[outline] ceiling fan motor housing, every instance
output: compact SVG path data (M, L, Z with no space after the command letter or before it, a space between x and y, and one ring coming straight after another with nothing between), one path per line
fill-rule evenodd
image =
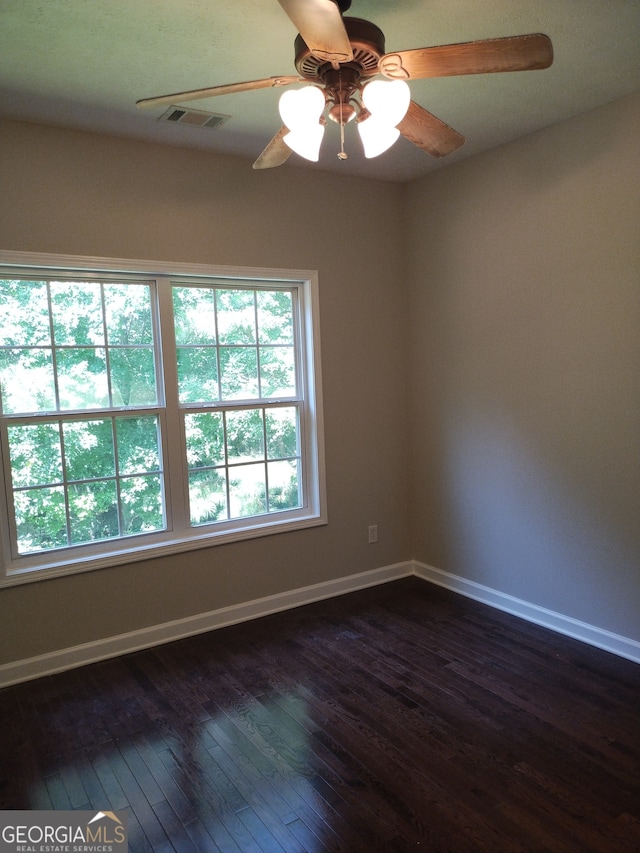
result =
M357 71L360 80L364 80L376 75L380 58L385 54L385 38L383 32L374 24L363 19L348 17L344 17L343 21L353 52L353 60L339 65L342 69L351 68ZM299 74L308 81L324 83L326 71L332 67L326 60L314 56L302 37L298 35L294 43L295 51L295 66Z

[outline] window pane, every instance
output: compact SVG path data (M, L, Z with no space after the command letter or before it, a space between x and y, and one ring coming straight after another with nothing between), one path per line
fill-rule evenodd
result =
M297 460L291 461L268 462L269 502L269 512L294 508L300 506L299 485L299 468Z
M56 409L52 351L46 347L41 349L22 349L0 350L0 383L2 399L2 412L7 413L52 411Z
M190 468L212 467L223 464L225 460L224 425L222 412L212 413L189 414L185 415L185 430L188 464Z
M75 484L69 485L69 510L71 537L71 543L76 544L117 537L119 533L116 484L113 480L99 482Z
M235 467L229 469L229 486L230 518L237 518L266 513L267 509L266 498L266 473L264 464L255 464Z
M258 380L257 353L255 348L245 347L232 348L220 347L221 388L223 400L258 399Z
M157 418L153 417L126 418L116 418L116 431L118 451L119 472L123 475L156 471L160 470L160 439Z
M16 492L14 496L18 552L22 554L64 546L68 544L67 538L64 491L61 487L45 488Z
M177 345L196 344L215 344L215 291L210 288L180 287L173 287L174 320L175 333Z
M226 345L256 344L256 339L255 322L256 324L254 290L217 290L217 311L219 342Z
M125 478L121 483L121 494L123 521L123 535L130 535L161 530L165 528L163 509L162 490L161 480L158 474Z
M292 347L274 346L274 347L260 347L260 367L261 393L262 397L272 397L295 396L296 390L296 382L294 356L294 351Z
M44 424L9 426L7 431L10 451L13 484L14 488L62 482L62 464L59 428L57 424L46 423Z
M293 332L292 296L290 292L276 291L258 291L257 296L259 340L260 344L293 344Z
M104 284L104 290L105 308L108 342L110 346L119 345L129 346L136 345L151 345L153 341L153 335L149 287L126 284Z
M153 349L148 348L109 349L113 405L131 407L157 404L155 365Z
M0 326L0 346L15 346L19 347L51 345L48 305L47 283L40 281L0 280L0 315L2 319Z
M89 348L70 348L57 351L57 362L60 404L60 409L79 409L102 408L109 405L108 387L105 350Z
M115 475L115 465L112 426L111 419L80 422L70 422L63 424L64 452L67 478L70 482L111 476Z
M287 458L297 456L299 452L298 445L297 410L293 407L266 409L265 416L265 422L267 442L267 455L269 459Z
M189 477L190 520L193 525L198 525L222 520L228 518L227 511L226 480L223 471L209 470L201 472L190 472Z
M71 282L51 282L51 302L55 345L96 346L104 345L103 316L100 285L93 283Z
M177 365L180 403L185 403L218 401L219 397L218 384L218 371L216 349L211 347L179 347L177 353Z
M227 442L228 463L233 463L264 459L264 441L262 409L228 412L226 416Z

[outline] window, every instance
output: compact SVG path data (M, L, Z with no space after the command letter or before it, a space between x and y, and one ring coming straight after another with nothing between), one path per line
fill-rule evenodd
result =
M29 580L223 542L325 522L321 430L315 276L165 265L161 275L135 263L133 273L120 261L87 267L77 258L66 264L28 265L20 258L0 266L0 440L3 474L1 533L5 583Z

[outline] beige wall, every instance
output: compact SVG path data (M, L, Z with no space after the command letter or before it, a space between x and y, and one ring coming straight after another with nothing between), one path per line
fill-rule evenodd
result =
M245 160L5 121L0 128L0 249L276 268L317 269L319 277L329 525L322 527L62 578L0 590L0 662L17 660L409 559L405 373L406 292L399 277L401 189L393 185L287 169L256 173ZM379 524L379 544L367 545L367 525Z
M422 562L610 631L640 641L640 158L640 95L634 95L411 184L406 194L410 231L411 381L414 557Z

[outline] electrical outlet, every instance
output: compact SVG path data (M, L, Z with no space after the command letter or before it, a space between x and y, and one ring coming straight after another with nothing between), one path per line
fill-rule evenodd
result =
M378 525L370 525L368 528L368 543L373 544L378 542Z

